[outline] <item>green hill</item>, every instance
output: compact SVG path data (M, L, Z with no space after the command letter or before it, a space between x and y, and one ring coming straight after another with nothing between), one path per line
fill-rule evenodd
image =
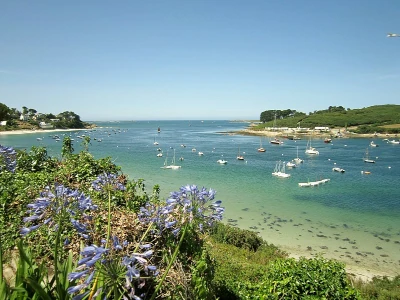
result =
M356 128L355 131L359 133L379 132L394 133L400 133L400 105L395 105L389 104L387 105L379 105L358 109L339 109L331 107L327 110L316 111L307 115L303 113L296 112L286 117L281 117L278 110L277 115L276 124L277 127L306 127L311 128L319 126L327 126L332 128L343 127L351 127ZM274 126L274 119L259 125L258 128L270 127ZM260 121L263 121L261 117L267 112L263 112L260 117Z

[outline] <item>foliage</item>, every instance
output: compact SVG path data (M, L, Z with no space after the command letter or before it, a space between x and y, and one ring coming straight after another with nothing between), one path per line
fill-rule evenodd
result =
M260 246L264 243L263 239L258 236L255 232L241 229L220 223L211 229L211 234L214 240L220 243L223 243L233 245L237 247L254 251L257 251Z
M389 124L400 124L400 105L378 105L360 109L345 110L343 107L330 107L326 110L316 111L307 115L298 113L282 118L277 117L276 124L279 127L306 127L313 128L317 126L340 127L355 126L366 125L383 126ZM258 125L261 128L273 126L273 120L266 121L260 118L260 121L267 123ZM383 127L379 130L374 130L378 132L388 132L388 130Z
M19 151L17 157L17 167L20 172L38 172L43 171L50 172L54 169L57 164L57 160L49 156L48 155L46 148L33 146L28 154L26 151Z
M355 282L355 287L360 290L361 297L365 300L371 300L375 299L384 300L384 299L399 300L400 298L400 274L392 279L385 277L380 278L376 277L373 278L372 281L368 282L359 281Z
M62 151L61 149L62 158L63 157L65 157L71 155L74 151L73 145L71 137L67 136L63 139Z
M110 157L103 158L99 159L95 159L91 153L83 151L78 154L72 154L65 157L63 161L59 163L57 170L55 170L55 178L57 182L64 182L70 186L80 186L81 184L88 185L91 180L100 174L105 173L117 173L121 169L112 162Z
M303 299L306 297L316 299L360 299L359 293L352 286L346 275L343 264L332 260L328 260L321 258L312 259L300 258L299 260L291 259L277 260L270 265L267 271L259 280L251 282L244 282L240 284L240 299Z
M303 115L303 113L298 112L295 110L287 109L285 110L271 110L263 111L260 115L260 121L264 123L267 122L272 121L276 119L282 119L298 115Z
M73 112L67 111L60 113L56 115L52 113L40 113L35 109L24 106L22 108L22 113L15 108L10 108L6 105L0 102L0 121L8 121L5 129L3 126L0 130L12 130L21 128L25 128L24 123L30 124L30 127L36 128L40 128L39 123L44 122L47 124L53 124L55 128L77 128L75 129L85 128L91 126L91 124L81 121L80 116ZM19 118L21 114L29 118L27 120L22 122L22 124L19 124Z
M213 280L217 297L222 300L227 299L240 299L241 290L240 285L243 282L256 282L261 278L266 271L269 264L278 258L283 258L288 255L273 245L269 245L263 240L260 246L260 238L254 238L255 233L237 228L233 231L231 226L227 225L218 224L215 231L213 228L207 247L210 256L213 260L215 265L215 274ZM249 241L254 241L258 241L253 245L249 244ZM225 231L229 238L223 239ZM250 234L250 238L245 235Z
M11 112L10 108L6 105L2 103L0 103L0 121L5 121L9 120Z

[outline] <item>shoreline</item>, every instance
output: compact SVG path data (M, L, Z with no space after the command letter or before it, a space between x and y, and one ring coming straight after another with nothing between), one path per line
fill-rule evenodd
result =
M37 130L22 129L7 131L0 131L0 135L20 135L25 134L42 133L61 132L80 131L86 130L90 130L93 128L84 128L74 129L70 128L68 129L35 129Z
M247 135L264 137L285 138L291 136L295 136L300 138L305 137L309 138L310 137L323 139L324 138L371 138L382 139L389 138L398 139L398 134L359 134L350 132L346 132L344 128L340 129L332 130L328 132L313 132L301 133L290 131L281 131L257 130L253 130L249 127L238 131L227 132L223 132L223 134L234 135ZM341 137L336 137L337 133L341 133Z

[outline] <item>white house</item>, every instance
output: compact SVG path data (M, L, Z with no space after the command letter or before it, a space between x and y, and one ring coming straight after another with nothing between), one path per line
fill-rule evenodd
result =
M52 129L55 127L51 124L47 124L44 122L40 122L39 125L42 129Z
M7 125L7 121L0 121L0 126L6 126Z
M22 114L20 116L20 121L25 121L29 120L29 115L25 114L26 115Z
M329 127L315 127L315 130L324 131L326 132L331 130L330 129Z

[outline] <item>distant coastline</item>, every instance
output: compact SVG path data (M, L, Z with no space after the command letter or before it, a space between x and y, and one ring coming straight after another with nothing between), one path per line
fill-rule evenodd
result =
M256 130L252 129L255 125L251 125L244 129L237 131L223 132L223 134L236 135L243 135L260 136L282 138L294 137L295 136L300 138L304 137L321 138L331 138L340 136L340 138L375 138L380 139L389 138L398 139L398 134L383 134L379 133L373 134L360 134L349 131L344 128L337 128L331 129L326 132L321 132L316 130L305 132L294 132L292 129L284 131L275 130L277 131L269 130Z
M87 128L82 128L76 129L69 128L71 129L37 129L33 130L21 129L6 131L0 131L0 135L17 135L24 134L43 133L62 132L75 131L90 130Z

